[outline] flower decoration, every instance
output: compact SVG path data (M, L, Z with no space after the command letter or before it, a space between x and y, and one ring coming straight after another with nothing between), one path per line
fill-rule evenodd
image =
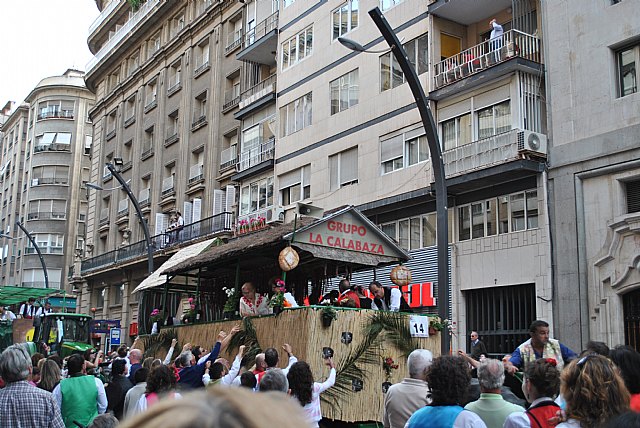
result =
M241 219L243 220L239 220L238 225L238 230L240 233L244 233L249 231L249 226L250 228L249 222L245 219Z
M446 319L441 321L439 318L435 317L431 317L429 327L432 328L437 331L441 331L447 327L450 331L452 327L450 320Z
M399 365L394 361L392 357L386 357L384 358L383 359L383 369L385 372L385 376L387 381L389 381L391 377L393 370L399 369Z
M546 357L545 362L549 364L553 367L555 367L557 366L557 362L556 359L552 358L547 358Z
M162 317L161 313L160 313L159 309L155 308L154 308L150 314L150 320L152 324L157 322L161 321Z
M235 288L231 287L223 287L223 291L224 291L227 297L223 310L225 312L235 312L238 308L239 304L240 294L236 292Z

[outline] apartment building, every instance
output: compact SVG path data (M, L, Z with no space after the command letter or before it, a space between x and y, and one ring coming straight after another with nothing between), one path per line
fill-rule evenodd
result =
M561 5L545 1L544 26L547 43L547 68L548 80L547 103L551 119L550 133L553 143L550 155L549 190L552 222L554 265L554 308L557 332L564 337L577 337L580 331L582 344L590 339L604 341L610 345L629 344L640 350L640 253L638 249L640 208L640 95L638 91L640 52L640 2L636 0L608 0L585 2L572 0Z
M49 288L70 292L74 263L79 262L83 252L86 229L87 200L81 182L89 177L89 157L92 139L92 125L88 118L88 112L94 102L94 96L85 86L82 72L69 69L63 75L44 78L30 93L22 104L11 113L2 127L3 131L1 163L2 201L2 284L42 288L46 286L45 271L35 248L25 234L15 223L19 221L34 239L41 252L45 264Z
M80 311L88 313L92 308L97 317L122 320L122 325L134 336L137 332L138 298L131 297L135 287L149 275L147 251L143 229L130 198L106 166L110 162L127 183L136 199L150 231L154 263L157 268L180 248L202 239L227 235L232 231L236 189L229 182L235 170L240 122L233 117L241 101L241 80L245 67L234 56L243 46L243 5L235 1L204 0L176 1L147 0L134 9L129 1L95 1L100 13L90 27L88 43L94 57L87 67L86 85L96 94L96 104L90 115L94 123L91 182L104 190L89 185L89 217L87 249L77 286L81 290ZM174 217L180 212L185 226L177 233L166 233Z

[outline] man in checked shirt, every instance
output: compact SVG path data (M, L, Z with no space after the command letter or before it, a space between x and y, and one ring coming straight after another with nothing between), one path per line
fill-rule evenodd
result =
M64 428L64 424L58 407L52 394L27 382L32 370L31 359L24 345L11 345L0 356L0 376L7 385L0 391L0 412L2 416L0 424L5 428L29 428L33 427L44 428Z

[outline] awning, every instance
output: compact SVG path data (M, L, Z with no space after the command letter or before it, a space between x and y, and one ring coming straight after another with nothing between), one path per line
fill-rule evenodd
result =
M165 284L168 278L164 272L168 269L190 258L197 256L209 247L215 239L212 239L200 242L181 249L165 262L148 277L144 280L134 289L133 293L135 293L143 290L160 286Z
M59 289L43 288L17 287L12 286L2 286L0 289L0 305L5 306L24 302L31 298L39 299L50 295L60 293Z

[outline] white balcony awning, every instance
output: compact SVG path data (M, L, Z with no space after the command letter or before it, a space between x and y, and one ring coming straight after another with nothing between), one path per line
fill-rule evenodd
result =
M176 265L190 258L198 255L204 251L210 246L214 239L203 241L181 249L165 262L148 277L144 280L134 289L133 293L164 285L167 281L167 277L164 273L167 269Z

